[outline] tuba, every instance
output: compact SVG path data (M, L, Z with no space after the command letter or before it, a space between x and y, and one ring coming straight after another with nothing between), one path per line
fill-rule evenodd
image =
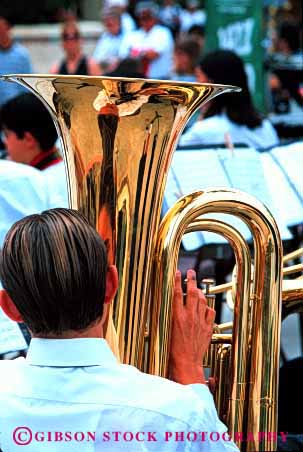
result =
M149 293L152 280L152 265L159 227L164 190L171 159L179 136L192 114L207 101L222 93L240 90L234 87L221 85L180 83L159 80L127 79L81 76L27 75L7 75L4 80L17 82L27 88L43 102L52 116L62 142L68 183L70 207L81 211L101 235L107 246L109 263L117 266L119 277L118 293L112 307L112 317L118 340L118 350L121 361L149 372L146 357L148 353L148 339L145 333L148 316Z
M33 75L6 75L3 80L17 82L30 90L42 101L52 115L62 142L68 185L70 207L81 211L102 236L107 246L109 263L117 266L119 277L119 288L112 307L112 319L117 335L117 352L122 362L133 365L146 372L167 376L173 283L177 262L177 254L182 235L187 229L200 227L220 233L228 239L234 248L240 273L239 294L236 298L232 348L222 347L222 356L232 354L232 385L229 395L227 423L231 432L240 431L250 428L252 432L277 432L277 378L279 363L281 268L282 257L280 236L274 221L264 206L252 197L233 190L209 190L185 196L167 213L160 227L160 217L166 180L171 160L178 138L189 119L203 104L220 94L240 90L231 86L183 83L157 80L129 79L79 76ZM254 283L250 284L250 257L244 240L236 231L226 225L199 218L208 212L223 212L238 215L253 231L255 254ZM253 446L255 450L275 450L275 443L264 440Z

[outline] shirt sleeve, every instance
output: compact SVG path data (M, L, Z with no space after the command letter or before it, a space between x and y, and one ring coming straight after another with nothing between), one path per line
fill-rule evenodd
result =
M199 442L193 443L193 447L192 452L200 451L215 452L239 452L239 450L228 433L226 425L219 419L212 395L205 384L194 384L189 385L193 391L203 403L204 407L203 412L203 418L199 419L196 420L193 430L201 432L201 436L202 440Z
M159 54L162 54L168 51L174 52L173 51L173 41L172 36L170 31L165 29L160 29L162 30L157 30L157 34L155 33L153 37L153 41L151 46L149 46Z
M128 57L131 51L132 46L132 42L135 43L136 43L136 38L135 34L130 32L131 33L127 33L125 37L122 40L119 51L119 55L118 55L120 59L124 59Z
M22 49L22 53L20 56L20 63L22 66L22 72L27 74L28 73L32 73L33 71L32 65L29 53L27 50L28 49Z

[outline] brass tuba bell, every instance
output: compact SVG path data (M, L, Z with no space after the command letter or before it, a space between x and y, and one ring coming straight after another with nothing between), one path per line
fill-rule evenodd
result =
M81 211L98 231L107 244L109 263L117 265L119 276L119 289L113 308L113 320L119 339L119 353L121 360L149 372L144 359L147 342L144 337L147 319L149 299L148 295L152 276L152 262L158 233L164 190L171 159L179 136L192 114L207 101L220 94L240 90L234 87L218 85L181 83L156 80L109 78L81 76L31 75L9 75L1 78L19 83L34 93L47 107L53 118L62 141L69 189L70 207Z

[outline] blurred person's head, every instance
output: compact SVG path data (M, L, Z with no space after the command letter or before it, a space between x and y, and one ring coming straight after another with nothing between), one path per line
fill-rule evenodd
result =
M118 7L106 7L102 12L102 20L107 31L109 33L112 35L119 35L121 32L121 13Z
M79 212L68 209L52 209L39 214L31 215L20 220L11 227L6 236L0 255L0 278L5 291L1 296L1 306L11 319L18 322L24 321L35 337L79 337L90 328L98 326L100 332L107 316L109 303L115 295L117 287L117 272L115 266L108 266L105 244L97 232Z
M158 21L159 10L159 6L155 3L152 1L142 1L137 4L135 10L135 14L138 19L140 27L147 32L151 30Z
M205 27L201 25L193 24L189 29L187 33L188 37L192 40L196 41L199 45L200 49L200 53L202 53L204 48L205 40Z
M243 62L240 57L231 51L225 50L217 50L207 54L201 61L196 71L198 81L202 83L210 83L239 86L242 90L240 93L233 93L223 94L210 101L206 106L204 117L208 117L223 113L226 113L230 120L240 125L245 125L250 128L254 128L260 125L262 121L261 117L255 109L249 90L247 76Z
M111 0L108 2L108 6L111 7L117 8L118 10L121 14L127 10L128 6L128 0Z
M106 74L107 76L114 77L119 77L140 78L144 78L144 75L141 61L137 59L129 58L125 58L127 59L122 60L114 70Z
M197 64L200 56L200 49L199 45L196 41L188 39L183 39L185 40L178 41L175 46L174 53L174 60L175 72L179 74L190 74L194 73Z
M4 143L10 159L16 162L27 164L31 162L39 153L48 151L53 148L58 137L53 121L49 113L42 103L37 97L30 93L24 93L10 100L1 107L0 114L0 122L4 138Z
M196 11L199 7L199 1L197 0L187 0L186 3L186 9L192 12Z
M72 21L68 21L63 25L61 33L62 45L66 55L67 59L73 59L78 56L81 52L82 41L79 28L76 22Z
M1 48L5 49L10 47L12 42L11 35L11 24L9 20L5 17L0 15L0 48Z
M300 50L302 46L302 33L300 28L298 24L288 22L284 22L278 27L277 38L277 43L278 51L285 54L291 54L296 52Z

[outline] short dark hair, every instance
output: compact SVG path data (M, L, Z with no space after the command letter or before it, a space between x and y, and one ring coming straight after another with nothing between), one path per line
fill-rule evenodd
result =
M176 41L175 46L175 52L182 52L189 56L191 58L193 65L194 68L198 62L200 55L200 47L198 43L193 39L189 38L187 38Z
M0 122L1 126L13 131L20 138L24 137L25 132L30 132L38 142L42 151L47 151L53 147L58 137L55 126L50 114L40 100L34 95L30 93L25 93L11 99L1 107L0 114Z
M107 265L107 255L105 245L98 233L78 211L68 209L58 208L26 217L14 224L7 233L0 256L0 278L4 288L11 298L23 318L24 322L34 334L52 334L59 335L66 331L73 330L81 331L85 329L102 317L105 294Z
M262 124L262 116L255 108L249 89L248 80L243 61L237 54L231 51L222 49L210 52L203 57L200 63L200 68L207 76L211 82L218 84L234 85L242 88L242 92L224 94L215 98L210 102L204 117L211 117L225 112L229 119L235 123L240 125L244 125L252 129L256 128Z
M197 35L201 37L205 37L205 27L203 25L199 25L195 24L189 28L187 33L189 36L193 35Z

